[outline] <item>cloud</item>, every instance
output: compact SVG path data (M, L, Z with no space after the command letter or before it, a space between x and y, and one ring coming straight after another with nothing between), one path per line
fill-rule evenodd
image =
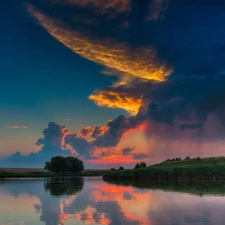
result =
M130 117L128 118L122 114L115 119L109 122L108 121L107 127L108 125L108 130L106 130L104 134L96 138L96 139L93 143L95 146L100 147L114 147L118 145L118 144L124 136L125 134L131 130L136 128L140 125L138 119L137 121L135 117Z
M90 131L90 126L86 127L80 130L81 137L82 136L87 137L90 133L91 129Z
M150 158L149 157L149 155L148 154L140 153L138 154L133 154L133 158L137 160L144 159Z
M92 143L88 142L85 138L79 137L75 134L68 134L65 138L65 146L68 145L69 145L77 152L79 156L85 158L83 159L88 159L92 158L92 154L94 151L94 145L93 147Z
M110 86L97 89L88 97L101 107L118 108L126 110L131 116L127 117L122 115L109 122L103 127L85 128L80 131L82 135L70 134L64 137L66 144L76 150L78 154L90 159L97 148L115 148L122 141L126 134L143 126L149 148L149 154L143 153L133 154L134 158L160 155L165 158L167 154L173 153L172 147L183 154L180 148L189 153L184 144L191 143L193 154L206 151L205 143L209 144L223 140L225 133L225 109L224 102L225 96L224 59L224 34L223 29L224 13L218 14L218 7L224 12L225 8L221 1L199 1L195 2L186 1L180 4L167 0L128 1L109 1L105 2L90 0L84 1L69 0L65 1L53 1L57 4L53 7L35 3L28 5L27 9L40 25L53 37L80 56L104 67L104 74L119 78ZM59 11L62 3L66 9L64 13ZM40 139L37 144L45 144L45 140Z
M123 109L129 113L131 115L136 115L138 111L142 104L142 98L143 90L139 90L137 85L129 85L131 86L124 85L120 85L118 86L104 87L106 88L96 90L93 94L89 96L89 99L94 100L94 101L98 106L102 106L110 108L119 108Z
M27 126L23 126L11 125L7 125L6 128L9 129L26 129L29 127Z
M127 148L122 149L123 156L126 156L130 154L134 149L134 148L127 147Z
M202 128L202 124L183 124L179 126L180 131L181 130L194 129L198 129Z
M123 74L128 74L133 77L145 79L150 80L154 80L163 81L173 71L166 64L161 62L158 58L156 49L152 47L131 47L125 43L114 40L110 38L95 38L89 34L87 29L84 33L78 29L72 29L66 24L61 20L55 19L50 16L40 12L34 6L30 5L27 8L30 13L48 32L50 34L60 42L80 56L101 65L116 71L118 76L123 76Z
M107 14L111 16L109 17L113 17L117 15L118 14L128 12L131 10L130 3L131 5L131 0L106 0L108 1L102 0L66 0L62 1L58 0L52 0L53 3L61 4L78 5L86 8L90 8L96 11L96 13L101 14Z
M147 18L147 20L160 20L164 19L164 15L168 6L169 2L169 0L152 0L149 7L149 14Z
M96 126L92 129L92 133L91 137L95 139L98 137L108 129L108 128L107 124L106 126Z
M12 156L7 159L7 162L16 165L32 167L43 167L46 161L48 161L53 157L58 155L63 156L69 156L74 154L69 149L64 149L63 144L64 146L64 141L65 137L69 134L69 131L67 130L65 125L59 125L54 122L49 122L48 127L43 130L43 133L44 137L37 140L36 145L42 146L42 147L37 153L33 152L26 156L23 155L19 152L12 154Z
M63 143L64 138L69 134L69 131L67 130L65 125L59 125L54 122L50 122L48 125L48 127L43 130L44 139L38 139L37 143L36 144L38 145L43 144L42 150L43 148L43 150L47 148L48 148L48 150L56 148L62 149Z

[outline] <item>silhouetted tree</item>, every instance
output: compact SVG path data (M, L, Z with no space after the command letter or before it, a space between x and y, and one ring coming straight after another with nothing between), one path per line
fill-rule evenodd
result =
M84 166L82 161L76 158L69 156L71 157L67 157L67 159L69 163L69 172L74 173L78 172L82 172L84 170Z
M119 167L119 170L124 170L124 167Z
M143 162L140 162L140 168L144 168L148 166L146 164L143 160Z
M45 165L44 169L45 169L51 172L58 173L68 173L68 172L72 173L81 172L84 170L84 166L82 161L76 158L72 157L66 157L56 156L52 158L50 162L46 162Z
M137 163L134 168L135 169L139 169L140 168L140 164L138 163Z
M183 160L190 160L190 157L188 156Z

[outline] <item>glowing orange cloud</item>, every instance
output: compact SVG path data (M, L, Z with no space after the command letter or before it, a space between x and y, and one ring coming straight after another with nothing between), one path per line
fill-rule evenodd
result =
M142 104L142 102L141 98L139 99L135 99L134 97L130 96L126 96L125 94L113 92L114 91L98 91L98 90L93 93L93 94L89 96L89 99L94 100L94 101L98 106L102 106L112 108L120 108L125 110L131 114L132 115L136 115L139 109Z
M107 165L119 164L123 165L126 164L135 163L136 161L135 159L127 157L128 156L116 155L111 155L109 156L103 157L99 159L88 160L89 163L98 164L109 164Z
M9 129L26 129L29 127L27 126L17 126L13 125L15 126L7 125L6 128Z
M163 81L170 74L172 70L167 68L167 66L157 60L157 51L152 47L144 47L132 48L124 43L117 42L109 38L100 40L92 38L87 33L83 33L78 30L73 30L66 25L66 24L59 20L54 19L47 15L38 11L34 6L30 5L27 8L30 13L48 32L50 34L60 42L80 56L99 64L117 71L117 75L122 76L124 74L128 74L133 77L151 80Z

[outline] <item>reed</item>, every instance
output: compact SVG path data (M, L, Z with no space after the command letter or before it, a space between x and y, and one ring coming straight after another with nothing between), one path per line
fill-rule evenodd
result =
M113 171L106 174L103 177L104 180L146 180L154 182L159 181L165 182L166 181L172 181L176 182L181 181L200 181L198 180L206 181L210 181L225 180L225 158L223 157L214 158L194 159L189 161L169 162L165 162L145 168L131 170Z

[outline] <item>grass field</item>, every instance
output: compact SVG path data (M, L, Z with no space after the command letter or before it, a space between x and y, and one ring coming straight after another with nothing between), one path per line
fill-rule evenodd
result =
M130 170L113 171L108 173L103 176L103 179L107 181L112 180L146 180L154 182L157 181L165 182L170 181L178 182L179 181L210 181L225 180L225 157L218 157L206 158L202 159L198 157L193 159L183 160L179 159L175 160L170 160L154 165L145 168Z
M48 172L44 169L40 168L0 168L0 172L4 172L18 174L25 174L33 172Z

